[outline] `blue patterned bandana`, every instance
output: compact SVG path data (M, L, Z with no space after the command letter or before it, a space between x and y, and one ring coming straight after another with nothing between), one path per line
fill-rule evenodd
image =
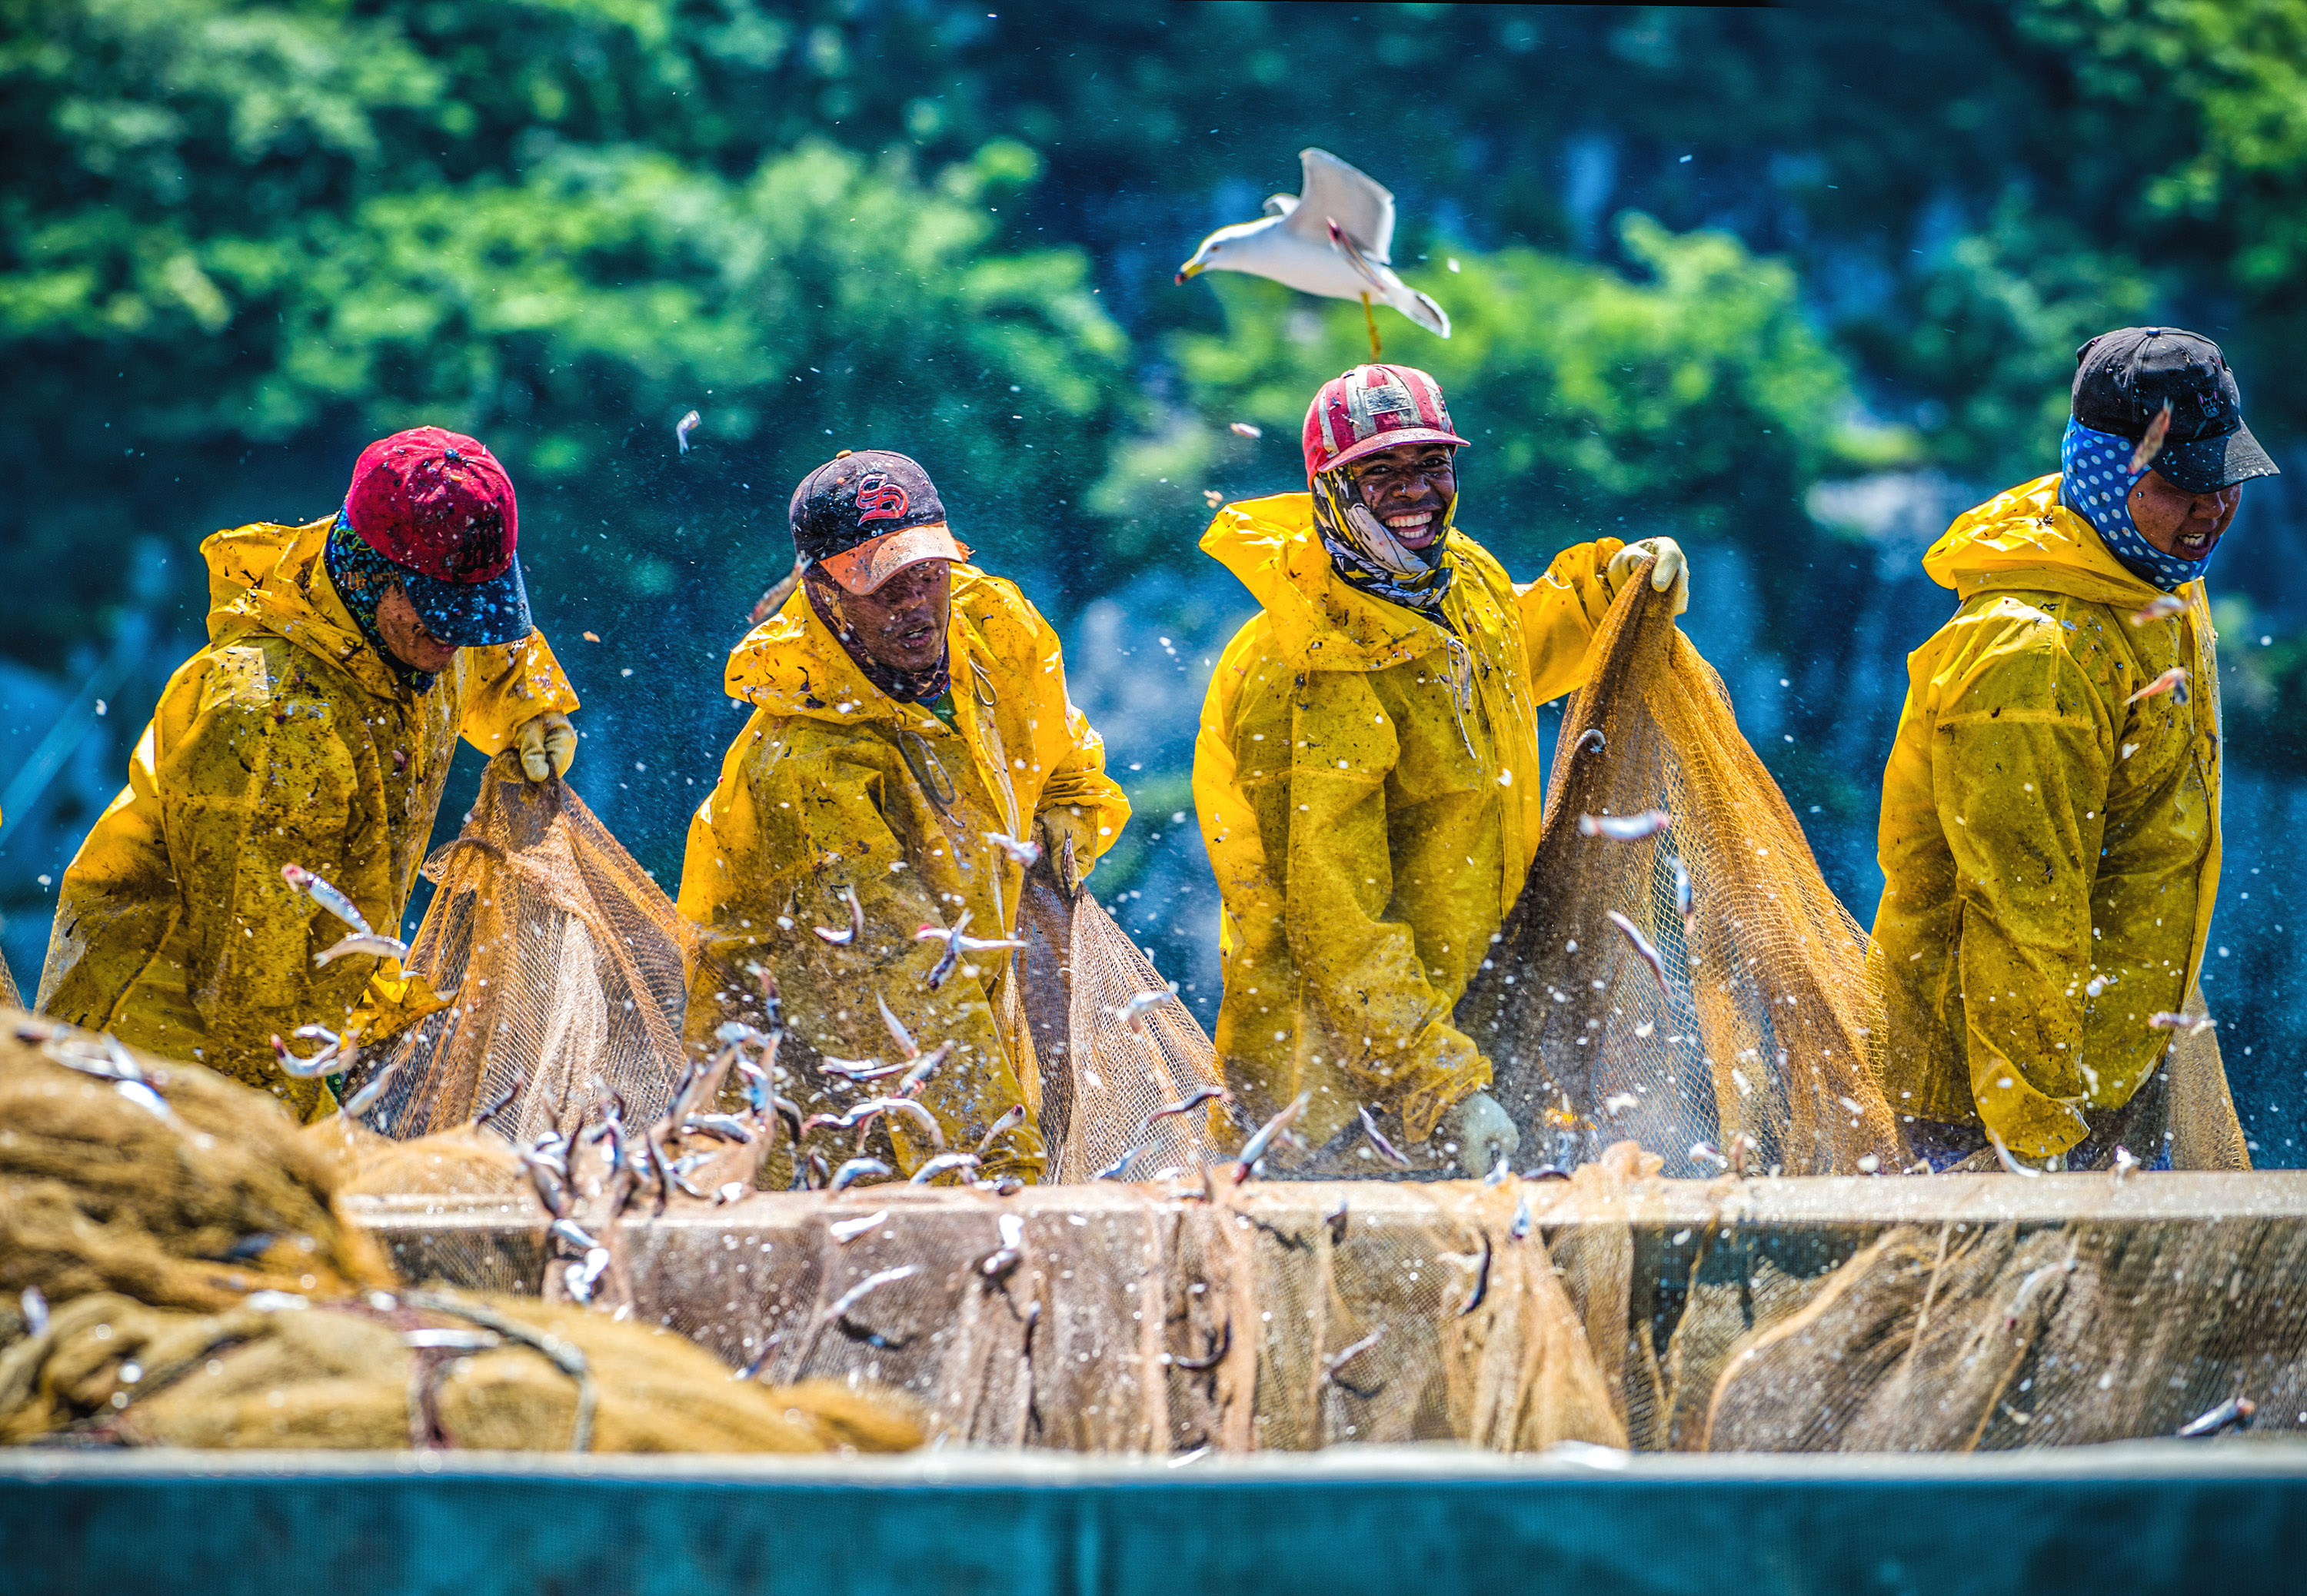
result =
M2136 445L2118 435L2095 431L2071 418L2062 441L2062 501L2092 525L2112 553L2137 576L2168 593L2203 576L2216 552L2217 545L2202 559L2186 560L2157 549L2137 530L2127 504L2131 491L2152 468L2131 472L2129 463Z
M414 694L425 695L437 679L433 674L419 671L400 661L386 644L376 619L378 607L407 574L361 539L353 530L346 513L340 508L323 549L325 570L339 596L373 650L399 681Z

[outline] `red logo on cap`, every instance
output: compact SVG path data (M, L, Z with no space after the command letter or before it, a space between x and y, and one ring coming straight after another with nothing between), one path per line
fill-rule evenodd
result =
M861 523L902 517L909 508L909 497L902 487L888 481L883 474L874 473L860 478L855 499Z

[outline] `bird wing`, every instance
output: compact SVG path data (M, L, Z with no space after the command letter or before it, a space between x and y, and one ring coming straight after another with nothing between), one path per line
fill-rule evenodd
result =
M1391 240L1394 224L1394 198L1390 192L1358 169L1325 150L1310 147L1301 151L1301 188L1299 204L1283 225L1311 241L1327 243L1327 223L1333 219L1368 259L1381 264L1390 263Z

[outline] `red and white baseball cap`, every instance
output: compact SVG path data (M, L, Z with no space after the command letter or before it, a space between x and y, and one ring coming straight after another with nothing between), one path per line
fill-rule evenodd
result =
M1309 481L1323 471L1398 445L1421 442L1463 446L1469 441L1454 433L1439 386L1430 375L1413 367L1364 363L1324 384L1309 406L1303 428L1303 450Z

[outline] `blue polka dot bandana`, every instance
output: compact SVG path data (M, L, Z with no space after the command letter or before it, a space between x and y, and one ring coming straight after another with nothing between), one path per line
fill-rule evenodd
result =
M2148 542L2134 525L2127 504L2131 491L2152 468L2131 472L2129 463L2136 444L2117 435L2095 431L2071 418L2062 441L2062 502L2088 521L2117 559L2136 576L2168 593L2203 576L2217 550L2191 561L2164 552Z

